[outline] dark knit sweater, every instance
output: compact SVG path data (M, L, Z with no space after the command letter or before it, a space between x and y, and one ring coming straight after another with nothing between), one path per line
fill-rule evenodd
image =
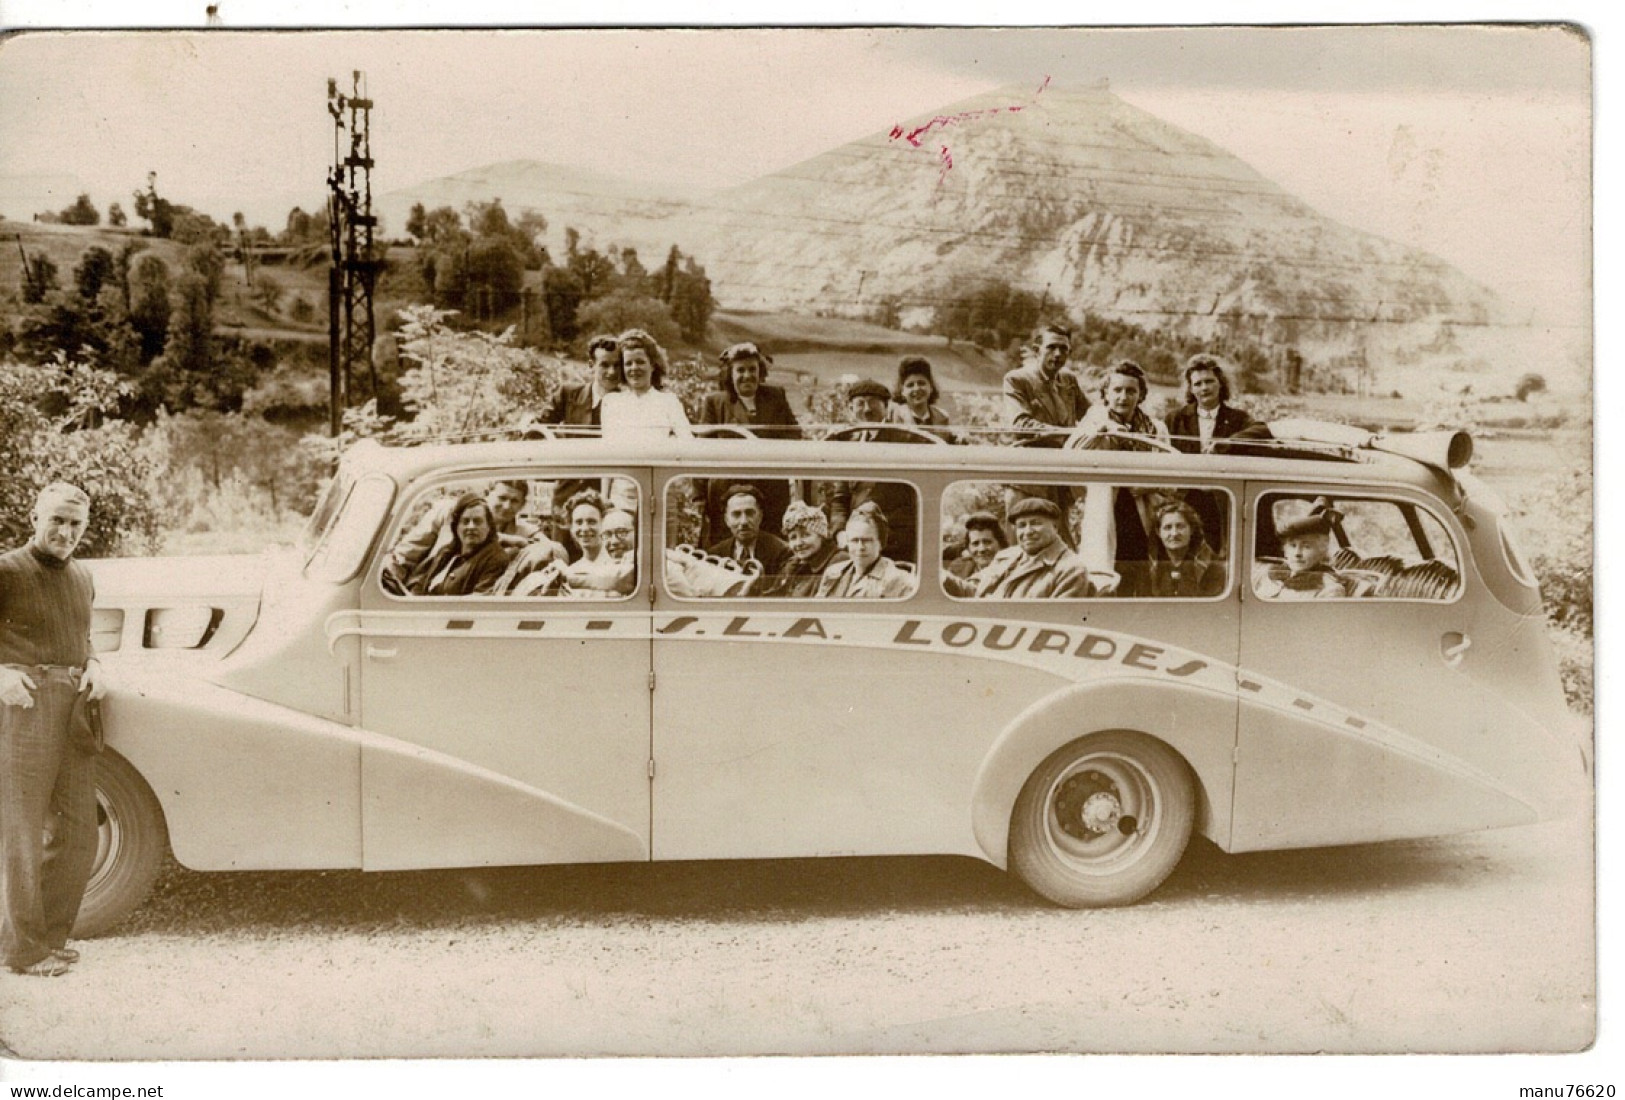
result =
M57 559L31 545L0 555L0 664L83 666L92 655L89 639L93 593L92 575L82 563Z

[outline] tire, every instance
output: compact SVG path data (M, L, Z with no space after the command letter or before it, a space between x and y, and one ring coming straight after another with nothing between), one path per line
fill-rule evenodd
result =
M1192 832L1195 810L1195 782L1186 762L1163 742L1132 731L1110 731L1083 737L1052 753L1028 778L1015 804L1009 843L1010 868L1034 891L1059 905L1075 908L1118 906L1136 902L1163 883L1182 857Z
M126 760L109 749L97 757L95 782L98 807L97 855L73 931L75 938L90 938L106 932L143 904L153 887L169 849L167 830L160 805L149 786Z

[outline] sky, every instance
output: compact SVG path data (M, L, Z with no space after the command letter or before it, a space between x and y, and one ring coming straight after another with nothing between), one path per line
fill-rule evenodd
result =
M901 29L298 32L34 33L0 46L0 209L13 217L65 206L83 189L100 206L129 197L156 170L160 194L226 219L236 210L276 230L292 205L318 206L334 147L325 80L363 70L373 100L374 192L386 192L489 163L517 159L553 160L663 186L706 188L736 184L995 87L1077 83L1106 77L1121 98L1218 143L1329 217L1436 253L1496 290L1518 310L1560 325L1586 325L1591 59L1585 37L1560 27L1211 28L1179 30Z

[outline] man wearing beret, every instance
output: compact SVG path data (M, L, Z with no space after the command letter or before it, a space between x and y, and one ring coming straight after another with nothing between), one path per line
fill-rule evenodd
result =
M1354 594L1354 585L1329 564L1331 528L1337 513L1317 502L1316 506L1306 515L1282 523L1276 528L1282 547L1284 562L1260 563L1255 572L1255 591L1263 598L1290 600L1347 598Z
M75 486L56 481L41 491L31 513L35 534L26 546L0 556L0 948L6 967L18 974L51 977L66 973L79 954L65 945L77 915L98 848L93 754L98 749L85 703L101 697L104 687L89 643L93 591L90 571L71 558L87 527L90 503L87 493Z
M1080 556L1070 549L1061 537L1062 515L1060 508L1054 501L1041 497L1026 497L1010 508L1006 516L1014 528L1017 545L1000 551L989 566L981 572L976 589L977 598L1027 599L1088 597L1092 592L1086 565Z

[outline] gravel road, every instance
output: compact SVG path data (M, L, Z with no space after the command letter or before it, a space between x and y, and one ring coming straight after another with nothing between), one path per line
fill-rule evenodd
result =
M356 872L199 874L171 867L150 904L112 934L83 944L85 958L70 976L52 981L0 975L0 1036L23 1059L131 1060L300 1057L1064 1051L1571 1051L1588 1045L1596 1027L1591 825L1585 819L1443 840L1229 856L1198 840L1168 884L1131 909L1073 912L1051 908L995 869L964 858L891 858L363 874Z

